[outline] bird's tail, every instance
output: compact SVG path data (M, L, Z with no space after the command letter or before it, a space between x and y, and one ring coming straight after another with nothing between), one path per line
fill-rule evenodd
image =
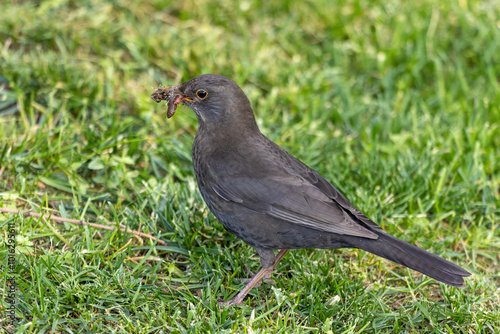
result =
M379 235L378 239L367 240L357 247L372 253L422 273L428 276L451 286L462 287L464 283L463 277L470 276L470 273L456 265L446 260L428 252L381 231L374 231Z

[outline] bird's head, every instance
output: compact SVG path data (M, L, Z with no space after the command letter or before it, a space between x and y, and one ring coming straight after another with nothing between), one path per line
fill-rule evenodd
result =
M191 108L195 113L199 121L200 127L214 128L223 128L230 127L237 129L241 127L248 128L256 127L255 119L250 102L245 94L239 86L233 81L223 76L211 74L204 74L191 79L181 85L159 89L152 96L155 101L168 100L168 110L167 114L169 118L174 114L178 104L184 103Z

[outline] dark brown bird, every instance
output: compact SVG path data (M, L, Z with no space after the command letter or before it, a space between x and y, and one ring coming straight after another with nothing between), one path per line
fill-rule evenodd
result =
M359 248L415 270L451 286L461 287L470 273L452 263L384 232L381 228L352 205L348 199L323 177L263 135L258 128L250 102L238 85L230 79L218 75L206 74L194 78L179 86L158 89L152 96L157 102L163 99L169 100L168 116L172 117L178 104L185 103L196 113L199 124L192 151L194 168L200 192L208 207L226 229L256 249L263 268L254 276L243 290L226 304L242 304L244 297L261 279L269 277L274 268L289 249L308 248L334 249L339 248ZM282 250L276 255L272 250Z

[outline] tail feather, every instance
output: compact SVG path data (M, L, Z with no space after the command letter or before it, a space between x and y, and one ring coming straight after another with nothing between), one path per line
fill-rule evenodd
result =
M470 276L470 273L456 265L446 260L390 235L380 231L376 231L380 238L373 240L368 240L357 247L372 253L422 273L428 276L451 286L462 287L464 283L463 277Z

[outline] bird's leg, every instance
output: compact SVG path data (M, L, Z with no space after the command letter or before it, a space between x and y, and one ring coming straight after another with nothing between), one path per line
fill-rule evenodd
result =
M262 268L268 268L274 265L276 258L276 256L273 250L267 249L255 248L260 258ZM255 284L254 287L259 287L262 283L264 280L267 284L267 281L273 281L269 279L271 275L271 272L267 272L264 277ZM241 281L245 281L248 284L252 279L255 275L253 272L250 272L250 278L246 279L241 279ZM245 268L248 272L248 269L245 265Z
M270 278L271 274L271 272L269 272L258 282L256 283L254 287L259 287L261 286L263 282L269 284L273 285L277 283L274 280ZM250 277L248 278L236 278L235 280L246 283L249 283L255 275L256 274L252 271L248 270L248 268L246 268L248 273Z
M243 301L246 296L251 290L254 286L255 287L263 278L271 276L270 275L277 265L289 250L287 249L281 250L275 257L273 250L264 250L256 248L261 258L261 262L263 266L261 270L251 278L247 285L232 299L226 302L221 303L225 306L242 305ZM271 261L270 251L273 257Z
M271 273L267 273L263 278L263 279L258 282L254 287L260 287L262 284L262 282L273 285L273 284L277 283L274 280L270 279ZM245 270L247 270L250 276L250 278L237 278L238 281L247 283L251 281L251 280L255 275L255 273L249 270L245 266Z

